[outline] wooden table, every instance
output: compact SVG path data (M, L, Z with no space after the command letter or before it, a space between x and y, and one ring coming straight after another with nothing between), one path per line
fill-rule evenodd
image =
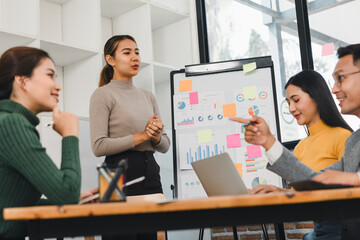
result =
M213 197L202 199L187 200L158 203L151 201L120 202L80 205L49 206L33 207L9 208L4 210L4 219L9 220L23 220L27 221L30 239L39 239L47 237L59 237L110 234L116 234L136 232L146 232L158 230L169 230L240 225L251 224L275 223L310 220L339 219L360 217L360 188L341 189L297 192L291 193L276 193L264 195L248 195Z

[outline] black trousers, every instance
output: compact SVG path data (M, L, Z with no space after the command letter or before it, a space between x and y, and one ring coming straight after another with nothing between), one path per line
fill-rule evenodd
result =
M158 193L163 193L160 178L160 168L154 159L153 152L149 151L139 152L141 151L126 151L121 153L108 156L105 159L106 164L111 168L115 168L120 160L124 159L128 159L128 165L127 169L125 173L125 182L138 178L145 175L145 180L141 182L132 185L128 187L124 188L124 193L128 196L140 195ZM156 231L151 233L138 234L119 236L102 236L103 240L157 240L157 235Z
M120 160L124 159L128 159L128 165L127 169L125 173L125 182L133 180L142 176L145 176L145 180L141 182L132 185L123 189L127 196L140 195L158 193L163 193L160 178L160 168L153 156L153 152L149 151L126 151L121 153L108 156L105 159L106 164L111 168L115 168Z
M344 240L356 240L360 239L360 218L356 218L354 219L343 219L342 222L342 226L341 239Z

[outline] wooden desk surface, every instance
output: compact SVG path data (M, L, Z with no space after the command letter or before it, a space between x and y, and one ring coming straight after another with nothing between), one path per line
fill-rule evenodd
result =
M199 199L172 201L161 203L146 200L142 201L103 203L99 203L80 205L48 206L9 208L4 209L4 219L9 220L25 220L48 219L74 218L96 216L124 215L133 214L163 213L168 212L203 210L234 208L239 207L251 207L290 204L296 204L327 201L354 199L360 199L360 188L347 188L341 189L297 192L277 193L262 195L246 195L228 196L214 197Z

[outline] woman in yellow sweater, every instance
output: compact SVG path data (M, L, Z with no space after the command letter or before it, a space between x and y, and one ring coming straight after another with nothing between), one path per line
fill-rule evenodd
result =
M300 141L294 150L294 155L301 161L315 171L319 171L339 160L343 156L345 143L347 139L351 134L352 130L342 117L337 109L329 89L323 77L318 73L312 70L304 70L289 79L285 86L286 92L286 100L289 105L289 111L296 118L298 125L304 125L308 136ZM314 223L314 232L306 235L302 238L308 240L312 239L316 240L323 239L329 240L341 238L341 221L322 221ZM280 191L287 191L289 190L270 185L259 185L250 191L253 194L266 193Z

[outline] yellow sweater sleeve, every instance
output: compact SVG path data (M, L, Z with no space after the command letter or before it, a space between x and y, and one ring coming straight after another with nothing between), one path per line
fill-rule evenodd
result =
M339 161L344 154L345 144L345 143L347 139L351 134L351 132L350 131L346 131L342 134L338 134L340 135L335 139L338 141L336 145L335 151L338 158Z

